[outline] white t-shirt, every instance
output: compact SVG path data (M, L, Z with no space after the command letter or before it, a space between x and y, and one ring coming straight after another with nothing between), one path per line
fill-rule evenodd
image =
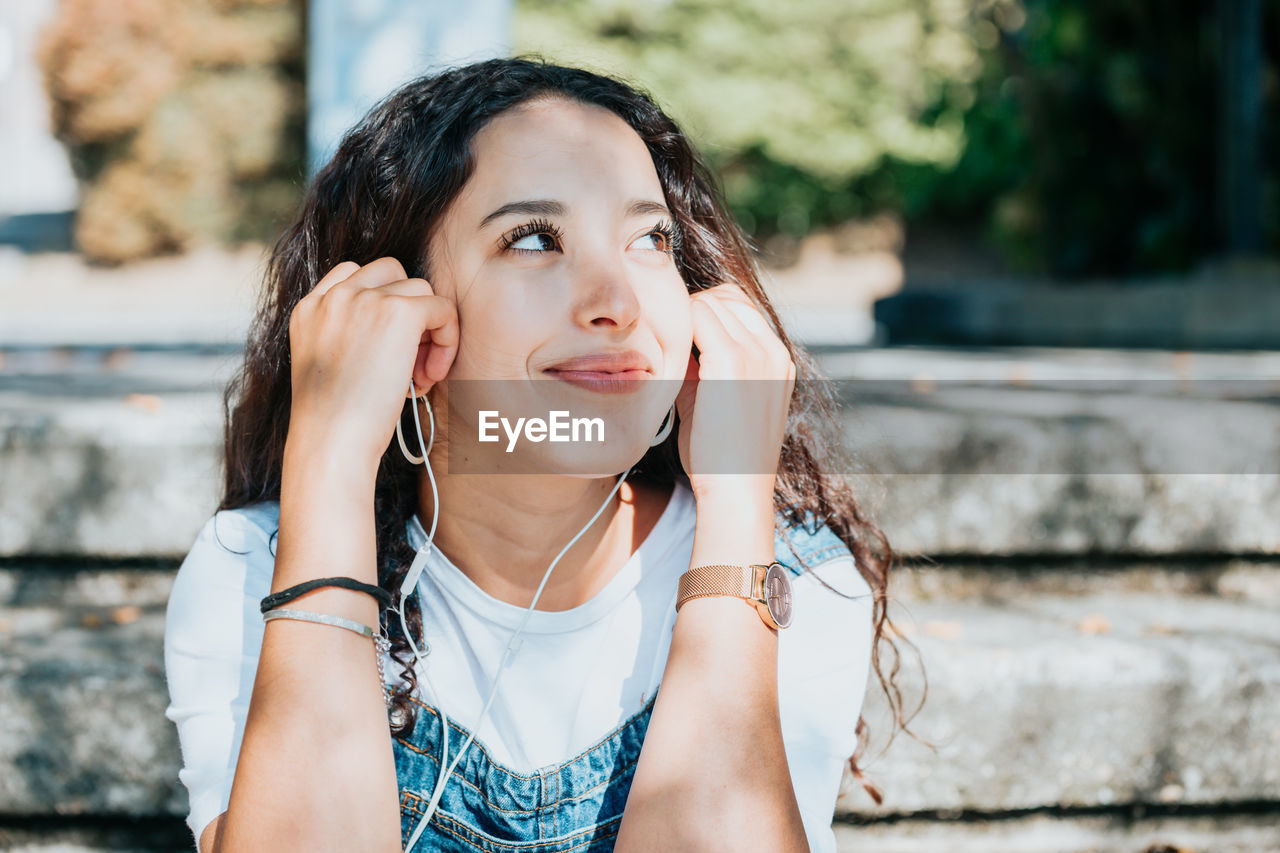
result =
M617 575L590 601L567 611L534 611L501 678L497 694L472 744L519 772L567 762L645 706L660 683L676 615L674 607L679 576L691 566L696 502L688 488L680 483L656 525ZM183 761L179 777L189 791L189 825L197 842L209 822L227 809L263 635L260 600L271 592L279 503L264 502L215 514L203 527L177 574L166 613L165 662L171 701L164 714L177 725ZM825 540L807 549L817 564L793 581L793 624L779 632L779 702L785 750L810 847L815 853L836 850L831 824L844 764L856 745L855 729L869 672L872 597L850 554L825 527ZM418 587L430 653L421 666L429 672L432 696L419 673L420 699L445 711L451 721L473 730L506 645L527 609L503 602L483 591L433 546ZM410 544L421 553L427 537L416 515L406 529ZM776 559L798 569L793 554L779 547ZM398 679L399 665L387 659L387 678ZM835 595L815 579L814 574L847 596Z

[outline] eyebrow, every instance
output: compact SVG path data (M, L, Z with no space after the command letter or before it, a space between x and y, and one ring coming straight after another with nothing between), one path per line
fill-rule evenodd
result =
M508 203L503 205L483 218L478 229L482 230L492 222L502 217L514 214L532 214L548 216L564 216L568 210L567 206L560 202L548 199L535 199ZM631 202L626 210L626 217L630 218L652 214L672 215L664 204L646 199L636 199Z

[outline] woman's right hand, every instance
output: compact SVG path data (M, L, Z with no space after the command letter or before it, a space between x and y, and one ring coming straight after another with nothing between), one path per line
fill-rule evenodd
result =
M337 265L292 309L289 326L292 391L289 437L315 448L325 448L350 462L360 460L371 477L392 438L412 381L419 395L446 377L458 350L459 326L455 303L436 294L425 279L408 278L401 263L386 256L363 266L349 261Z

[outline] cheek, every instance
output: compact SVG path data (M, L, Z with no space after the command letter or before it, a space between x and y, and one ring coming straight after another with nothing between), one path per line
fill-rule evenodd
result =
M512 317L519 312L513 310L509 285L487 268L482 259L467 255L451 269L454 300L460 327L459 348L455 363L459 369L465 369L467 377L477 378L488 372L487 367L503 361L502 353L509 349L514 337L519 335L519 322Z
M465 301L459 308L460 338L457 360L458 378L490 378L522 375L527 359L538 343L536 334L540 323L514 299L481 300L473 298Z
M460 320L460 344L458 357L477 373L482 374L512 363L520 349L523 338L521 325L517 322L513 323L510 315L499 312L494 314L472 315Z
M693 327L690 297L681 279L677 287L665 289L661 297L652 308L653 327L664 354L665 367L664 377L670 379L683 379L693 340Z

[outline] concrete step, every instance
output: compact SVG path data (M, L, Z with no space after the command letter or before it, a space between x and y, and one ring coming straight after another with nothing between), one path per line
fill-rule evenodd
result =
M1126 811L1109 814L1036 814L997 818L975 818L952 820L899 821L858 826L837 824L836 834L839 853L1074 853L1275 853L1280 850L1280 825L1274 813L1136 816Z
M906 570L894 583L891 613L901 634L918 648L927 678L927 699L913 729L935 748L899 735L881 762L874 759L890 727L883 694L872 684L864 711L873 735L865 771L885 792L885 804L877 809L860 786L847 789L839 809L874 814L970 810L996 812L1047 807L1077 809L1136 803L1202 805L1259 800L1280 801L1280 588L1280 563L1248 561L1100 566L1082 562L995 567L949 562L938 568ZM910 708L924 690L919 664L904 645L903 679Z
M835 828L839 853L1115 853L1275 853L1280 850L1280 828L1273 814L1235 813L1200 815L1135 816L1127 812L1101 815L1043 814L993 818L899 820L858 825L837 824ZM181 822L171 818L78 828L63 826L11 829L0 824L0 849L15 853L186 853L192 849L189 831Z
M969 351L906 349L827 352L821 360L843 394L844 441L855 457L848 473L869 514L885 530L894 547L907 554L1066 555L1084 552L1140 555L1280 553L1280 380L1280 354L1155 353L1034 350ZM0 555L179 559L218 502L222 421L220 389L237 363L234 349L75 349L0 350ZM1126 379L1133 384L1120 393L1104 393L1102 383Z
M28 254L7 246L0 246L0 343L7 347L206 345L243 346L265 257L262 246L247 244L232 249L207 245L184 255L160 257L114 268L94 265L75 252L51 252Z
M1280 327L1272 320L1280 311L1280 265L1269 259L1256 262L1207 268L1194 275L1139 279L1060 282L986 276L975 279L924 280L908 278L903 289L874 304L874 316L890 342L953 345L1018 345L1213 348L1280 348Z
M164 612L173 571L129 568L82 572L44 565L24 565L0 570L0 720L0 765L10 770L0 775L0 815L50 816L186 814L186 793L175 777L180 762L175 728L163 715L168 701L163 659Z
M1280 803L1280 580L1280 563L1232 560L1218 564L1098 569L1039 564L999 567L959 564L905 571L894 589L893 614L901 635L919 647L928 679L928 699L912 728L936 747L932 750L901 734L879 757L888 729L882 695L872 683L865 711L873 732L866 773L886 794L880 807L848 777L837 810L843 819L1003 814L1047 808L1084 812L1141 806L1231 810L1243 804ZM162 660L163 616L173 569L130 567L73 570L25 561L0 570L0 767L0 815L182 816L185 810L175 729L162 715L167 699ZM902 681L910 705L920 694L919 670L905 645Z

